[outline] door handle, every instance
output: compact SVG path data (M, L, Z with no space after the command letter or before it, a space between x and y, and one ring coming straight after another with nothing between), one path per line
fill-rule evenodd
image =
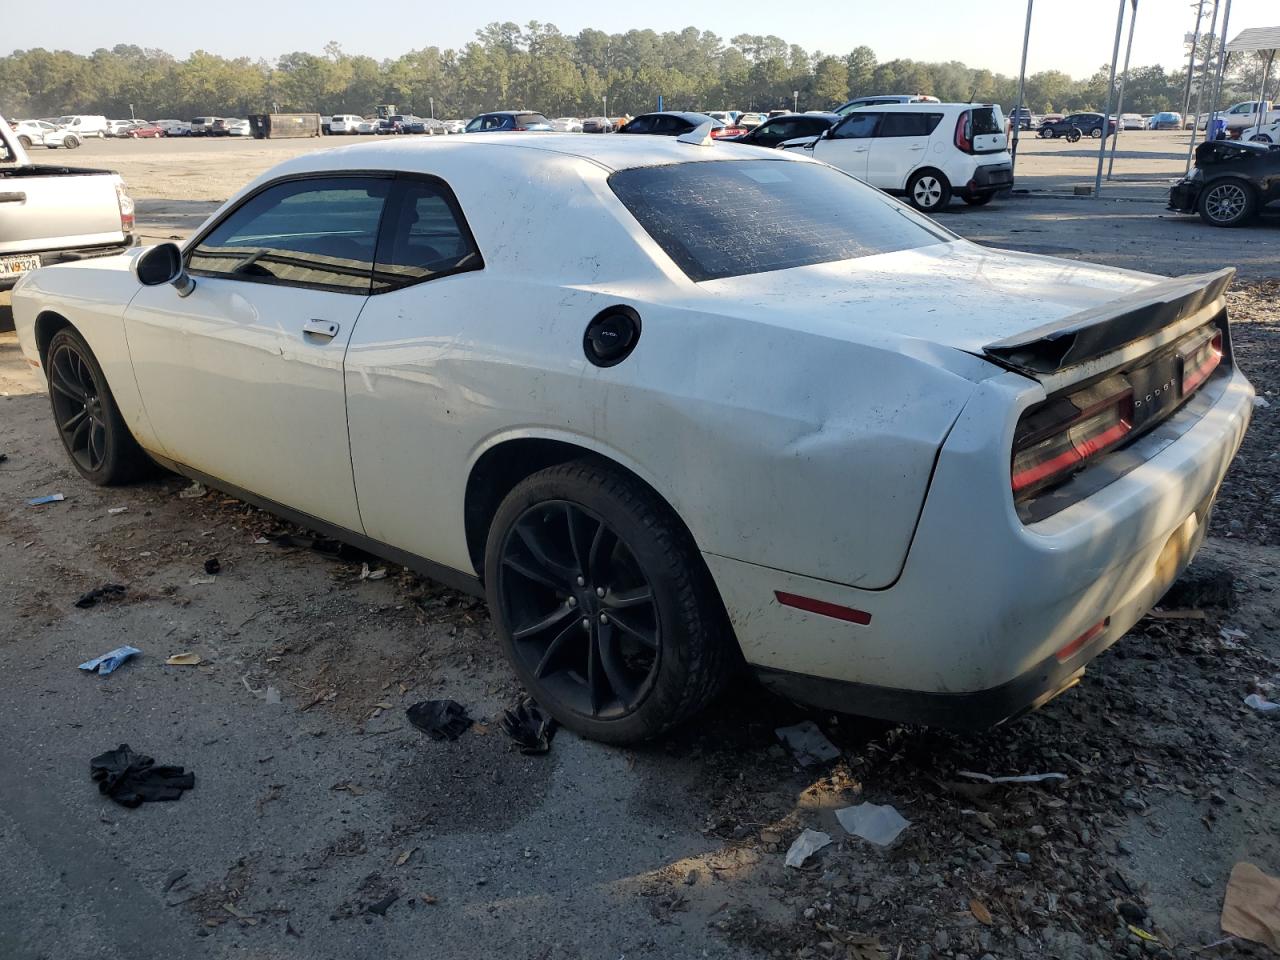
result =
M335 322L316 319L306 321L303 327L304 334L330 339L337 335L339 329L339 324Z
M921 151L925 149L925 147L921 145L917 145L915 146L911 146L909 149L913 151Z
M5 192L0 194L0 203L11 202L25 203L26 199L26 192Z

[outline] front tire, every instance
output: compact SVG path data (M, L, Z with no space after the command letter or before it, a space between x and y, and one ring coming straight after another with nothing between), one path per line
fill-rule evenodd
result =
M72 462L81 475L96 485L105 486L127 483L144 475L152 464L132 436L120 413L102 370L87 343L74 329L67 327L58 331L51 340L45 359L52 408L59 435Z
M1039 132L1039 137L1046 139L1054 139L1058 133L1052 128L1042 128Z
M912 175L906 186L907 200L917 209L927 213L932 213L946 208L950 202L952 191L949 183L944 175L934 170L921 170Z
M1253 218L1257 211L1257 196L1252 186L1246 181L1231 176L1212 182L1201 191L1197 204L1199 215L1205 223L1219 227L1236 227Z
M77 149L80 145L80 140L74 136L69 136L64 141L63 145L68 149Z
M584 737L610 743L630 743L658 737L704 708L723 687L732 671L734 643L720 599L691 536L661 499L638 480L606 464L583 459L541 470L518 484L499 506L488 535L485 569L488 600L503 649L531 696L560 722Z

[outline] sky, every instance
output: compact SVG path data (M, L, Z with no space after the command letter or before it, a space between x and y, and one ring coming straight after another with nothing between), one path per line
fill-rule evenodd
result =
M7 0L0 40L0 55L35 46L84 53L121 43L160 48L182 58L198 48L221 55L269 59L294 50L320 53L327 42L336 39L347 53L387 58L424 46L460 47L473 37L476 29L492 21L553 23L568 35L589 27L611 32L648 28L661 32L693 26L728 39L740 33L773 34L812 51L843 54L864 43L881 59L954 60L1012 75L1018 70L1027 0L919 0L900 6L880 0L812 0L796 5L750 0L648 0L644 5L603 4L596 0L474 0L466 4L396 0L367 0L354 6L347 0L219 0L214 4L187 4L170 0L132 0L125 6L100 0L58 0L39 3ZM1118 0L1036 0L1027 72L1055 69L1083 78L1112 58ZM1132 64L1185 65L1184 34L1194 29L1194 0L1140 0ZM1280 3L1275 0L1220 0L1233 3L1228 33L1233 37L1243 28L1280 25ZM1206 0L1205 31L1213 0Z

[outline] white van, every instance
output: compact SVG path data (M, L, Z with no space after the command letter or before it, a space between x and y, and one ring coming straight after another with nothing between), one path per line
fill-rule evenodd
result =
M105 138L111 135L108 121L104 115L69 115L58 118L56 122L59 128L73 134L82 140L89 137Z
M358 128L363 118L357 115L332 115L330 123L330 133L334 135L354 135L359 132Z
M971 205L982 205L1013 185L1012 162L1007 148L1006 123L1000 107L994 104L917 102L857 108L820 137L786 144L782 148L811 150L813 156L890 193L902 195L916 208L930 213L945 208L955 194Z

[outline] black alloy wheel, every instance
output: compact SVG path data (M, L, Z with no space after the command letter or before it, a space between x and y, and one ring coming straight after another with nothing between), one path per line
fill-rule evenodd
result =
M127 482L141 477L152 468L151 461L132 436L119 411L102 370L91 350L80 334L70 327L58 331L51 339L44 361L48 379L52 411L60 438L75 467L85 478L98 485L109 485Z
M581 505L561 500L541 503L525 511L510 530L503 545L499 590L503 621L511 625L512 644L524 667L562 702L579 714L602 720L616 720L633 713L651 689L657 675L663 643L662 628L653 588L632 551L603 519Z

